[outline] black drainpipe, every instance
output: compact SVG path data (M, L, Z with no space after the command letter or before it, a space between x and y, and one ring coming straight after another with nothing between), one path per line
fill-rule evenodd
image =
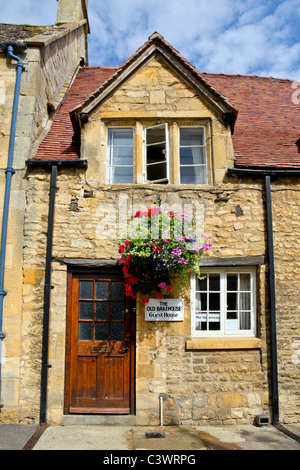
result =
M41 383L40 414L40 425L46 425L47 396L48 374L48 369L52 367L48 363L49 328L49 323L51 288L51 276L52 256L53 234L55 199L57 189L57 173L58 167L83 167L87 165L87 161L79 159L77 160L49 160L45 161L41 160L27 160L26 164L28 168L36 168L40 167L48 169L51 166L50 198L49 202L48 225L47 237L46 258L45 280L44 295L44 311L43 326L42 349L42 360Z
M45 287L44 288L44 308L43 329L42 352L41 390L40 419L40 424L46 424L47 385L48 369L52 366L48 364L48 353L49 331L50 296L51 286L51 273L52 251L54 214L55 196L57 188L56 186L57 178L57 166L52 164L51 172L50 195L48 221L47 243L46 254Z
M277 355L276 312L275 278L274 259L273 233L272 210L271 182L271 176L289 177L293 176L300 177L300 170L294 169L257 169L232 168L227 170L229 175L241 175L251 177L265 178L266 209L267 221L268 255L269 277L270 314L271 352L272 391L272 407L273 419L272 423L275 425L279 424L279 404L278 381Z
M277 344L276 321L275 287L274 251L273 240L272 204L270 176L266 174L265 179L266 207L267 219L268 252L269 276L269 287L270 309L271 344L272 380L273 408L273 424L279 424L279 405L278 382L277 359Z

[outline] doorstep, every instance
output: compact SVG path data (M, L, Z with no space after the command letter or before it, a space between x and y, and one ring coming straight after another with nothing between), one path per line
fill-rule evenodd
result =
M106 426L104 425L111 426L136 426L136 415L81 415L77 415L63 415L61 425L64 426L70 426L74 425L75 426L93 425Z

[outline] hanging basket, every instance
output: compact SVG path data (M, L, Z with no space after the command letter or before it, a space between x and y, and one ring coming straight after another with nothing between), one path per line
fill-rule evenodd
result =
M195 234L195 221L184 214L175 214L171 211L165 212L157 205L145 212L137 211L133 222L130 226L125 238L118 240L118 250L121 255L120 261L125 281L125 295L136 299L139 291L142 295L141 301L147 303L151 295L159 299L169 295L173 288L172 279L176 275L180 280L180 289L184 289L193 270L200 277L200 262L207 251L211 248L211 244L206 242L204 234Z

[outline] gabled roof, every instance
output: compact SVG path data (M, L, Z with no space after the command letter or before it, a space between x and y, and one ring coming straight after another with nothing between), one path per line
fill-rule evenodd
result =
M254 76L229 75L200 73L156 32L139 50L118 68L96 67L83 67L79 72L53 122L52 126L48 134L41 144L34 160L51 160L76 159L80 158L80 143L73 139L74 131L72 124L71 116L74 124L81 113L89 113L119 85L121 81L126 79L137 65L141 67L146 54L152 54L160 48L166 57L173 58L172 64L184 69L187 74L187 79L195 78L200 87L223 111L227 110L236 121L232 138L235 156L235 167L256 168L264 167L285 168L300 168L300 157L298 141L300 124L299 107L292 102L292 81Z
M237 111L227 98L205 80L201 74L170 44L158 33L154 33L149 38L133 55L120 66L112 77L103 84L94 92L72 110L71 117L75 130L76 128L76 120L79 120L81 114L87 115L108 98L127 80L147 63L153 57L159 55L169 64L172 69L180 75L182 79L188 83L194 90L220 112L223 117L234 127Z
M280 79L249 76L214 74L203 73L204 78L221 92L228 96L233 104L238 108L239 113L233 137L233 142L236 167L271 167L300 168L300 148L297 144L300 134L300 106L293 103L292 98L295 91L292 87L293 81Z

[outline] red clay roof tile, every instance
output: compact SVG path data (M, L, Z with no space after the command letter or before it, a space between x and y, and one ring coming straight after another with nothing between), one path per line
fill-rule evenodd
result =
M292 103L292 82L288 80L250 76L200 73L204 80L233 104L238 111L238 115L233 136L232 135L236 167L269 167L300 168L300 152L299 147L296 143L299 138L300 130L299 105ZM105 67L84 67L79 71L77 76L54 120L49 132L41 144L33 160L53 160L76 159L80 158L79 144L73 141L73 129L70 118L70 111L80 104L109 79L118 69Z

